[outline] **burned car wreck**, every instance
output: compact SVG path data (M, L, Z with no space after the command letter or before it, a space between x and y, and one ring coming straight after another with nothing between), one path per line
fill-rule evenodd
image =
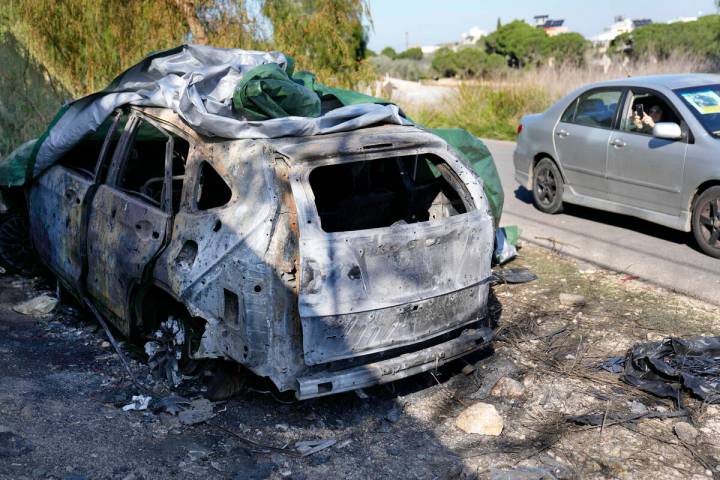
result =
M388 382L428 370L486 346L493 335L486 316L495 225L482 180L444 139L411 125L376 124L347 131L317 135L230 139L204 134L170 108L128 105L117 109L97 128L24 187L31 243L40 259L74 297L91 301L106 320L125 336L146 341L170 318L180 322L186 357L194 359L221 358L231 360L272 381L279 391L292 391L299 400Z
M31 240L40 257L67 290L79 297L86 292L106 318L126 336L148 335L171 315L182 318L187 328L199 328L199 343L191 353L194 358L229 358L270 379L281 390L293 390L300 399L382 383L424 371L485 346L492 333L484 326L494 228L479 179L439 138L410 126L381 126L333 135L265 140L222 140L206 138L186 127L171 110L131 108L125 116L118 111L103 142L82 144L40 177L30 188L28 204Z

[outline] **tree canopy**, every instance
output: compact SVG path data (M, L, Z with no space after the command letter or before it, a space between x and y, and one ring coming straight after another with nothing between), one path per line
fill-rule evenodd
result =
M637 28L616 38L610 45L614 53L625 53L635 59L646 57L652 57L658 60L663 60L675 55L691 56L705 58L716 61L720 59L720 15L709 15L690 22L679 22L668 24L651 24Z
M366 0L134 0L130 2L123 0L5 0L0 6L0 30L10 33L35 61L43 65L51 76L73 96L79 96L104 88L115 76L153 51L169 48L188 41L223 47L254 49L276 49L293 56L299 68L315 71L324 83L349 86L368 76L369 70L364 61L367 38L366 29L371 20Z
M540 64L544 57L548 37L544 30L531 26L521 20L515 20L504 25L483 39L488 53L494 53L506 57L510 66L517 67L536 66Z

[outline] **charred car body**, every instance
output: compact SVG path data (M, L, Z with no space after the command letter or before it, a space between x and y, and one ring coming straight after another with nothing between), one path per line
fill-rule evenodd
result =
M442 139L412 126L387 125L328 135L248 140L230 140L204 136L189 127L170 109L132 107L116 111L92 141L82 142L27 187L30 237L40 259L75 297L90 299L110 322L126 336L146 336L171 316L182 319L188 332L188 351L193 358L224 358L234 360L302 399L383 383L424 371L486 346L492 334L485 322L494 229L481 181Z

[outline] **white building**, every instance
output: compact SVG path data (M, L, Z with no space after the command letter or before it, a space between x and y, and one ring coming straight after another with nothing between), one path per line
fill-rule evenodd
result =
M460 44L475 44L478 40L487 35L487 32L483 30L476 26L470 28L468 32L461 33L461 39Z
M652 23L651 19L629 19L622 16L617 16L614 23L608 27L600 34L590 39L596 46L608 46L610 42L620 35L626 33L628 33L639 27Z

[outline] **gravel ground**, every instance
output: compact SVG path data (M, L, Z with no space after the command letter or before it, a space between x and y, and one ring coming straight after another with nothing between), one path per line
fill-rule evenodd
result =
M689 397L682 399L690 415L680 418L657 418L587 427L567 421L568 416L599 413L612 420L640 410L663 414L677 410L673 402L649 396L621 382L618 376L595 368L607 356L622 355L633 343L656 340L666 335L719 335L720 323L716 308L642 283L633 278L574 263L540 248L526 247L511 267L526 266L541 278L529 284L496 286L493 309L500 323L494 349L473 355L428 374L365 391L363 396L352 393L293 403L264 390L259 379L250 379L250 388L228 402L214 403L214 417L197 425L184 425L176 415L122 409L140 390L129 381L116 354L107 346L102 329L76 312L60 306L53 315L33 317L15 313L11 307L52 287L48 279L0 275L0 478L110 479L201 478L219 479L454 478L532 479L617 478L720 478L720 409ZM505 425L499 437L464 433L455 424L458 414L478 401L494 405ZM136 346L124 345L134 371L156 399L168 396L168 386L152 377ZM334 445L303 458L292 454L297 441L332 440ZM200 397L206 389L205 378L185 382L178 393L188 398ZM559 301L560 292L581 295L588 301L585 306L563 306ZM515 380L516 391L498 396L496 382L504 376ZM692 424L695 436L683 441L673 432L679 422Z

